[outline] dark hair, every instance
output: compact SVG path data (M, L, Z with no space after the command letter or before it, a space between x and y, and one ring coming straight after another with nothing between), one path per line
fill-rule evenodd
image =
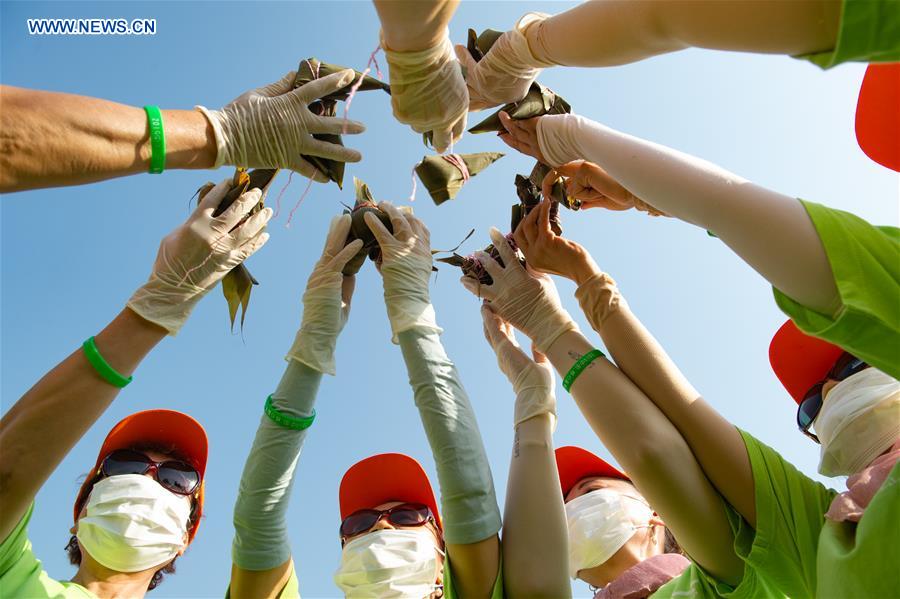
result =
M664 553L675 553L687 557L686 554L671 531L668 527L664 527L665 536L664 543Z
M137 451L151 451L165 454L175 459L186 461L177 448L149 443L136 445L130 448ZM76 535L72 535L65 548L70 564L80 566L82 559L82 553ZM162 581L165 574L174 574L176 570L175 565L177 557L155 572L148 585L148 591L155 589ZM191 530L196 522L196 514L198 506L196 497L191 497L192 506L186 529ZM85 488L84 502L94 485L103 478L102 473L95 473L90 482Z

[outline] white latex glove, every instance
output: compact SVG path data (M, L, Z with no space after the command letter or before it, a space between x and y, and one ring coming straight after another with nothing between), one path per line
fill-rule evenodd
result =
M224 164L250 168L288 168L321 182L327 182L328 178L303 158L302 153L345 162L358 162L361 158L359 151L313 138L314 133L322 134L361 133L365 128L363 124L337 117L318 116L309 110L308 105L318 99L349 84L355 75L351 68L310 82L296 89L291 89L296 72L290 72L277 82L248 92L240 96L220 110L210 110L202 106L196 106L209 120L214 130L217 147L216 169Z
M494 281L491 285L485 285L466 275L461 278L462 285L477 296L486 299L495 313L528 336L540 352L545 353L555 340L569 330L579 331L577 325L561 305L555 285L547 275L535 273L523 267L509 243L498 229L491 227L490 237L503 262L503 267L486 252L476 252L476 257Z
M231 177L220 183L207 193L189 219L162 240L151 274L147 282L135 292L126 305L143 318L165 328L174 336L185 322L196 303L230 271L249 257L265 244L270 235L263 230L272 215L272 209L267 207L242 222L251 209L262 200L262 192L258 189L252 189L243 194L219 216L213 217L213 213L231 186Z
M486 55L478 63L474 60L466 47L461 45L456 46L456 54L466 72L466 80L469 96L469 110L479 110L518 101L524 98L533 82L538 76L543 68L554 65L538 59L532 54L524 33L528 27L551 16L544 13L528 13L521 18L513 29L503 34L494 44Z
M361 249L363 242L358 239L345 246L352 219L348 213L334 218L331 222L324 249L310 276L302 299L304 308L301 326L286 357L303 363L313 369L326 374L335 375L334 352L338 336L345 324L349 315L350 305L355 280L354 276L344 277L342 271L347 262Z
M392 343L399 343L398 334L404 331L416 328L426 331L441 333L442 329L437 325L434 309L430 302L429 281L432 271L432 258L429 232L426 226L409 211L401 212L398 208L387 202L382 202L377 205L389 215L394 233L390 233L375 215L369 212L364 215L364 219L380 245L383 260L378 268L383 277L384 295L392 331Z
M556 424L556 411L555 380L553 368L546 356L532 347L533 359L529 358L517 343L512 326L495 314L486 303L482 309L485 336L495 353L501 370L508 378L516 394L514 421L515 426L529 419L542 414L549 414L554 428Z
M469 100L465 81L448 36L447 33L439 44L426 50L403 52L390 51L381 37L390 74L391 100L394 115L397 120L412 127L415 132L424 133L431 131L433 135L432 143L437 152L443 152L453 143L460 140L465 129Z

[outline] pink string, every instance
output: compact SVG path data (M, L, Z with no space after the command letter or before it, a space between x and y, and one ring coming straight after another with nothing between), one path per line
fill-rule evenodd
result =
M372 64L374 64L378 77L382 79L382 75L376 59L376 54L381 48L379 44L370 55L370 57L366 67L357 81L352 86L345 102L343 115L344 121L342 133L347 134L347 128L349 123L348 119L348 115L351 103L359 88L362 84L364 79L371 71Z
M179 286L183 285L190 275L204 266L210 261L215 254L216 247L220 241L230 234L227 232L212 242L210 251L206 258L199 264L187 270L186 272L176 286L181 287Z
M320 172L315 168L314 171L303 193L298 200L290 212L287 221L285 225L286 228L290 228L291 222L293 218L294 214L309 192L311 188L314 181L314 177Z
M280 212L281 204L281 200L286 190L291 183L293 171L289 171L289 176L287 181L280 191L276 199L276 208L272 218L274 219L277 218Z
M463 182L464 184L470 180L471 176L466 164L464 160L457 154L447 154L445 155L441 155L441 158L453 165L458 169L463 178Z

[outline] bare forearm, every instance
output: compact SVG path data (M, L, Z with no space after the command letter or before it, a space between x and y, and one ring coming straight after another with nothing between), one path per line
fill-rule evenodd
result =
M544 153L554 165L581 158L596 163L631 193L663 212L711 231L773 285L800 303L828 315L835 313L841 305L833 276L823 245L802 203L797 199L759 186L704 160L655 143L625 134L584 118L570 115L543 117L538 124L538 136Z
M4 416L0 424L0 501L4 507L0 521L0 538L5 538L29 505L36 493L66 455L118 395L120 389L106 382L89 363L80 347L36 383ZM124 309L94 340L103 358L118 372L127 376L134 372L140 362L166 334L165 330L142 319L129 309Z
M754 485L748 455L742 439L737 429L706 402L687 380L657 341L625 304L609 316L598 330L617 365L656 405L674 425L687 442L706 475L721 493L751 524L755 523Z
M0 90L0 191L7 192L44 187L81 184L148 171L151 152L147 116L143 109L96 98L3 86ZM211 168L215 162L216 146L212 128L201 112L190 110L163 110L166 151L166 168Z
M593 361L575 381L570 390L579 408L593 430L629 475L639 490L659 513L691 556L722 580L733 582L740 580L742 568L732 549L733 538L718 494L709 482L684 438L659 408L649 399L613 364L601 357ZM548 357L563 377L576 361L594 347L579 333L569 331L551 346Z
M828 50L834 47L840 19L841 0L666 0L648 1L594 0L548 19L542 26L530 28L528 32L529 45L536 57L556 64L594 67L627 64L656 55L693 47L724 50L795 55Z
M571 596L571 588L568 579L567 525L563 500L560 490L552 438L552 420L548 413L525 420L517 426L511 461L504 514L502 550L503 554L505 590L510 597L550 597L557 598Z
M384 41L389 49L402 52L427 49L436 45L443 38L445 30L458 6L460 0L373 0L381 22Z

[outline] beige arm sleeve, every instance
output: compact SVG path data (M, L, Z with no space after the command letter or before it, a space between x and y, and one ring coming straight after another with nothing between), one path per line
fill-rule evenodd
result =
M580 116L570 115L554 115L540 118L536 132L542 153L553 166L579 159L595 162L630 192L662 212L711 231L775 287L803 305L827 315L835 314L840 308L840 300L828 259L818 234L803 205L799 200L759 186L706 161L658 144L627 135Z

